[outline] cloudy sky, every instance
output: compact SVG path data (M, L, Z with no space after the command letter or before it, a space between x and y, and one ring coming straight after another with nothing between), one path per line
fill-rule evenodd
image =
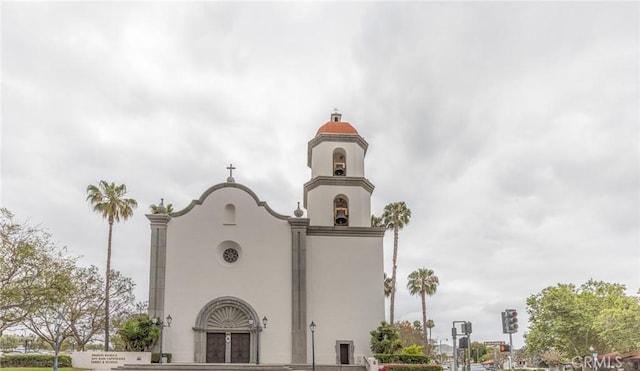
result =
M506 308L517 308L526 329L525 298L559 282L581 284L590 278L626 284L631 294L640 289L639 222L639 2L589 2L421 2L399 3L373 2L232 3L224 2L1 2L1 205L13 211L20 220L44 226L84 264L105 268L107 225L85 202L86 187L102 179L125 184L140 206L131 220L115 227L113 267L136 280L136 299L147 299L149 241L148 206L163 198L180 210L211 186L226 180L228 163L236 165L235 180L251 188L277 212L291 215L311 174L306 165L306 145L336 106L369 143L365 174L375 186L371 209L378 215L388 202L405 201L414 215L400 236L398 318L413 321L421 318L420 301L405 291L406 275L420 267L432 268L441 280L437 294L428 300L428 316L434 320L433 338L449 338L452 320L473 321L473 340L503 340L499 313ZM390 272L392 233L385 238L386 271ZM513 341L522 346L522 330Z

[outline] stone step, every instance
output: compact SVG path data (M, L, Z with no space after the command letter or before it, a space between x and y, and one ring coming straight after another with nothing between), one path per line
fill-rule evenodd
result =
M195 371L199 370L206 371L292 371L292 369L283 365L259 365L237 364L217 364L195 363L166 363L164 364L147 364L143 365L137 364L124 365L113 369L116 370L125 370L129 371L140 370L150 371L155 370L163 371L180 370L191 370Z

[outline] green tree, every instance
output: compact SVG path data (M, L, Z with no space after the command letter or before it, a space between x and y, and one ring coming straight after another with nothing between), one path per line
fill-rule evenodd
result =
M439 282L439 278L435 275L433 270L425 268L421 268L410 273L408 277L407 287L411 295L419 295L421 298L423 322L423 342L426 350L431 342L427 340L427 330L428 328L427 319L426 296L431 296L436 293Z
M416 321L413 323L405 320L403 321L399 321L394 324L400 336L401 344L405 348L414 344L423 344L423 333L421 323L420 321Z
M392 289L390 297L390 323L393 324L394 322L396 283L397 283L397 269L398 247L399 231L404 228L405 225L409 224L411 216L411 210L406 205L404 201L387 204L386 205L381 216L382 226L389 230L393 230L394 235L393 238L394 243L393 247L392 268Z
M69 322L71 334L81 350L87 344L104 325L104 282L100 275L97 266L91 266L89 267L78 267L74 275L74 281L75 289L69 298L68 302Z
M377 329L370 332L371 335L370 348L373 353L394 354L398 352L402 347L399 334L396 328L385 321L383 321Z
M99 214L108 221L109 228L108 233L105 288L105 304L104 308L105 318L104 324L105 334L105 351L109 351L109 304L111 261L112 238L113 226L114 222L125 221L133 215L133 211L137 206L136 200L129 198L125 198L127 191L126 184L117 185L101 180L97 186L91 184L87 188L87 200L90 204L94 212Z
M432 336L431 338L432 329L435 327L435 322L431 319L427 319L425 327L426 327L428 331L428 335L429 343L431 343Z
M471 356L473 360L474 363L477 363L482 362L487 360L487 346L480 342L474 341L471 344Z
M148 351L158 338L160 332L158 327L154 326L148 315L144 314L134 316L124 321L120 326L118 330L118 335L119 339L122 344L122 349L126 351Z
M59 299L59 294L66 291L70 286L70 274L75 264L75 260L67 256L66 249L58 246L51 241L51 235L42 228L32 226L16 221L13 214L7 208L0 208L0 235L1 239L0 252L0 336L5 328L9 328L23 322L29 315L39 308L54 302Z
M1 336L0 337L0 350L2 351L9 352L13 350L17 347L24 344L20 336L15 335L11 334L6 334Z
M603 354L615 351L626 352L640 348L640 303L637 297L625 295L625 285L590 280L579 287L572 284L561 284L543 289L540 293L533 295L527 299L527 311L529 315L529 333L524 337L528 354L541 356L552 349L562 363L567 363L575 356L590 355L589 347L593 346L596 352Z
M59 301L46 306L42 306L28 316L22 323L52 348L56 338L55 323L56 319L60 314L62 321L60 333L62 342L67 339L78 348L82 349L104 324L104 316L102 311L104 307L104 297L102 293L104 289L104 284L96 267L92 266L88 268L75 267L71 278L72 286L63 292L59 292ZM110 317L120 319L129 314L132 308L134 283L131 278L125 277L118 272L111 270L110 285Z
M103 279L99 276L98 267L92 266L88 268L78 268L75 277L76 290L70 295L67 306L68 310L70 336L81 350L104 326L104 295L100 294L105 290ZM117 271L111 270L110 281L110 293L109 297L110 307L109 317L118 320L128 318L133 309L134 296L133 292L135 285L132 279L123 275Z

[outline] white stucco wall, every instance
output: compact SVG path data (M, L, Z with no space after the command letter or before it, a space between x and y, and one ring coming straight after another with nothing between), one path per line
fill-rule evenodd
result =
M225 187L212 192L201 205L197 205L184 215L172 218L168 225L167 238L165 316L170 314L173 319L172 326L164 330L164 351L173 353L173 362L194 362L194 325L199 311L210 301L223 296L232 296L243 300L253 307L260 318L266 316L269 320L267 329L261 334L261 361L265 363L290 363L291 341L291 234L288 222L273 216L263 207L258 206L251 195L239 188ZM230 264L223 261L219 247L222 241L232 241L240 245L240 256L237 262ZM234 204L236 212L235 224L223 225L226 204Z
M336 364L336 340L354 341L354 361L364 355L372 355L369 348L370 334L384 319L383 262L383 237L341 237L309 236L307 242L307 271L308 275L307 302L307 319L316 323L315 341L316 363ZM308 345L308 359L311 360L311 335L309 332Z
M311 177L314 178L318 176L333 176L333 153L336 148L341 148L345 150L346 154L346 165L347 171L346 175L350 177L364 177L364 149L354 142L344 142L324 141L315 146L312 150L311 165L312 172Z
M349 226L356 227L371 227L371 217L370 202L371 194L363 188L359 187L350 187L325 185L313 189L308 192L307 201L307 210L311 225L326 226L334 226L334 200L337 195L341 194L347 196L349 207Z

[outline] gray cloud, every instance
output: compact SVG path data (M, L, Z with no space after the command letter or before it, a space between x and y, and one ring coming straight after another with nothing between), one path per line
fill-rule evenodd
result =
M420 303L403 289L409 272L423 266L434 269L442 281L438 293L429 300L429 314L436 322L433 337L449 337L451 320L472 320L476 340L501 340L499 312L509 306L524 311L526 297L556 282L580 283L592 278L625 283L633 293L640 287L638 119L638 3L473 2L469 3L171 3L25 3L11 2L2 4L2 204L22 218L47 226L58 241L84 257L81 262L103 266L106 225L84 202L86 185L105 179L126 184L141 206L131 221L115 227L114 266L136 280L138 300L147 297L148 224L143 214L162 197L180 210L209 187L226 179L229 162L238 167L234 176L278 212L291 214L311 173L306 166L306 144L336 105L369 143L366 176L376 185L371 210L378 214L388 202L406 200L414 217L400 236L398 316L403 319L420 319ZM385 264L390 272L392 238L385 237Z

